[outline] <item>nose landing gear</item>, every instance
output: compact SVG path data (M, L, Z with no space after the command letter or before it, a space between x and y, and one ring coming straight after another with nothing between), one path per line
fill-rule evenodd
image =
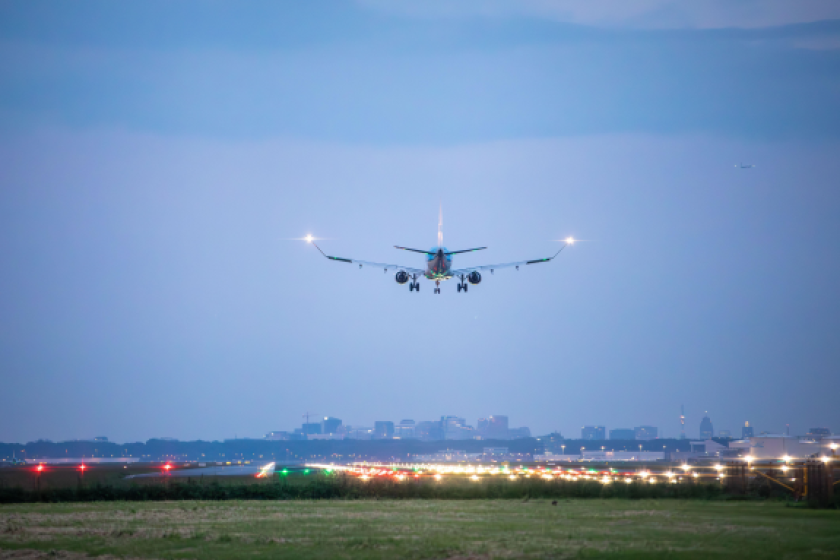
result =
M440 294L441 293L440 288L440 281L436 281L436 286L438 286L434 289L434 293L436 294Z

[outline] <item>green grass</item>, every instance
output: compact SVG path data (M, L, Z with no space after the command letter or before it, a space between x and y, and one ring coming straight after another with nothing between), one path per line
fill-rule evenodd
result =
M786 507L784 502L742 502L683 500L562 500L554 507L548 500L287 501L165 502L108 502L65 504L21 504L0 506L0 549L50 550L135 557L224 559L249 557L318 559L477 558L840 558L840 511Z

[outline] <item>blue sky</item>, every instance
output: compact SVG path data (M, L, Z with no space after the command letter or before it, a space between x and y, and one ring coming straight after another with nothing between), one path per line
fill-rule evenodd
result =
M651 423L674 435L681 403L695 432L705 409L719 428L736 430L746 419L765 431L840 425L832 397L838 390L837 245L840 24L834 4L814 0L791 12L783 2L683 3L651 0L592 10L591 3L560 1L457 3L372 2L116 3L6 2L0 9L0 254L0 372L4 385L0 441L108 435L119 441L159 436L221 438L295 427L306 409L364 426L376 420L508 414L513 424L575 436L583 423L622 427ZM451 249L487 244L490 250L458 259L465 264L546 256L569 234L585 240L546 267L493 275L464 296L449 282L436 297L427 283L418 295L378 272L341 267L290 238L313 232L330 253L376 261L419 264L392 245L431 246L440 203L444 209L444 240ZM758 164L754 170L735 169L740 161Z

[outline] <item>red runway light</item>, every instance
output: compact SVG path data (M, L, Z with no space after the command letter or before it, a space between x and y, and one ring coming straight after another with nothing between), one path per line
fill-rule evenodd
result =
M38 465L37 470L39 472L43 471L43 465Z
M83 464L79 466L79 469L82 471L84 471L86 468L87 467Z

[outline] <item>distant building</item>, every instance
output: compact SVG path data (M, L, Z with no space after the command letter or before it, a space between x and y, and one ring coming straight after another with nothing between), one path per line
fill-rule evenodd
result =
M640 440L650 440L658 438L658 428L650 426L639 426L634 428L635 434L635 439Z
M565 441L563 437L560 432L555 432L548 435L544 440L544 448L547 453L560 453L562 452Z
M416 437L416 428L415 421L410 419L404 419L395 427L395 431L394 433L395 437L399 437L401 439L408 439Z
M421 421L416 424L415 429L415 436L419 439L426 441L444 440L442 424L440 421Z
M94 442L108 442L108 437L102 436L97 436L99 437L94 437Z
M369 427L351 426L346 426L344 430L345 432L345 437L349 439L362 440L368 440L373 439L373 435L374 429Z
M374 421L373 437L376 439L392 439L394 436L394 423L391 421Z
M749 438L754 436L754 431L753 427L750 426L748 421L747 421L742 429L742 439L744 439Z
M509 439L509 426L508 417L503 415L497 415L495 416L491 416L487 419L486 436L489 439Z
M585 450L581 452L580 461L655 461L664 460L665 456L665 452L635 451L613 451L595 450L591 451Z
M820 437L825 436L831 436L832 434L829 428L821 427L816 428L811 428L808 433L808 435Z
M266 434L265 439L274 441L277 440L294 440L301 439L301 436L298 434L290 433L286 431L273 431Z
M706 440L711 439L714 434L713 425L710 419L706 413L700 424L700 438Z
M531 433L529 427L521 427L508 430L509 436L510 439L514 439L531 438Z
M475 434L475 430L466 424L466 419L454 416L441 417L441 424L443 428L444 435L444 439L451 440L457 440L472 439Z
M773 459L779 460L786 456L795 459L803 459L820 453L820 443L810 438L789 437L782 435L767 435L765 436L751 437L749 441L749 455L758 460Z
M486 447L482 449L485 456L503 456L509 454L509 448L505 447Z
M329 417L325 417L321 424L322 429L321 432L323 434L335 434L339 433L339 429L342 425L342 420L337 418Z
M322 433L322 428L321 423L311 423L302 423L302 431L303 435L318 434Z
M606 428L603 426L586 426L582 427L581 434L581 439L588 440L606 440Z
M729 430L719 430L718 435L718 437L723 438L728 438L732 437L731 435L731 431Z
M636 436L636 433L634 429L613 429L609 431L609 440L635 440Z

